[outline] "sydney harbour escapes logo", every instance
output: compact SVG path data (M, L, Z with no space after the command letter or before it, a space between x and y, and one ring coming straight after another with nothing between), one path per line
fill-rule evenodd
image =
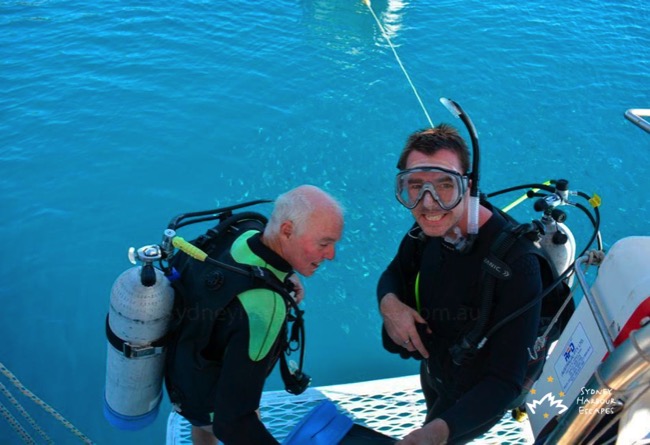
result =
M534 399L532 402L526 403L527 408L532 414L536 414L538 410L542 411L544 419L564 413L569 408L563 403L564 391L559 391L557 399L552 392L548 392L540 399ZM554 379L551 375L546 379L548 383L553 383ZM533 396L537 395L537 391L534 387L530 392Z
M588 415L597 414L614 414L618 401L613 396L613 392L610 388L596 389L582 387L579 394L575 400L579 414L584 414ZM535 414L540 411L545 419L561 414L569 409L564 403L565 392L561 391L556 396L551 392L549 392L539 399L534 399L526 404L531 414ZM548 376L546 381L552 384L555 378ZM534 388L530 392L534 397L538 391Z

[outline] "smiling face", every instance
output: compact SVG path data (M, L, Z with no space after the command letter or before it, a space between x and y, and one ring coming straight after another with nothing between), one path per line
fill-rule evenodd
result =
M469 191L464 192L463 198L457 206L450 210L445 210L440 207L429 191L425 191L421 200L411 211L416 221L426 235L433 237L443 237L457 225L464 234L466 231L467 209L467 198ZM419 151L412 151L406 160L405 170L420 167L439 167L463 174L461 163L457 155L452 151L445 149L441 149L432 154L426 154Z
M305 222L303 227L296 227L292 221L285 221L281 226L280 231L281 251L284 258L293 268L297 272L307 277L313 274L324 260L332 260L335 255L335 244L341 239L343 227L343 219L339 210L333 207L328 206L319 208L312 213Z

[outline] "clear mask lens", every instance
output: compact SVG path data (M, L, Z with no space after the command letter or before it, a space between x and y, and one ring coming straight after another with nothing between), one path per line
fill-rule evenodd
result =
M467 185L467 177L460 174L455 171L432 167L422 167L402 171L397 175L396 182L396 197L401 204L410 209L415 208L423 198L426 192L429 192L431 196L443 210L450 210L457 206L466 191Z

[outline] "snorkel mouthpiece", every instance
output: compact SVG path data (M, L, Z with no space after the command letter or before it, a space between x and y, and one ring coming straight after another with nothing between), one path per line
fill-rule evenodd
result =
M468 247L471 247L473 240L478 233L479 224L478 219L480 202L479 195L479 169L480 153L477 133L474 125L469 117L460 106L459 104L452 100L442 97L441 96L440 101L454 117L461 119L469 132L472 144L472 172L468 175L471 179L470 196L468 206Z

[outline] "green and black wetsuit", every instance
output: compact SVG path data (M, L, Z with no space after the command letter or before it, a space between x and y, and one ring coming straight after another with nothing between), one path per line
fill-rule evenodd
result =
M170 348L166 376L166 385L172 402L180 406L180 414L198 426L212 424L215 435L228 445L278 444L256 415L266 378L275 365L284 345L287 308L282 296L267 288L254 286L251 280L251 288L233 295L228 282L242 278L226 273L222 284L208 278L215 271L208 269L200 274L207 279L193 281L186 290L188 302L184 307L178 336ZM292 270L288 263L261 242L261 234L256 231L246 231L235 240L230 250L218 259L234 265L243 264L266 268L283 283Z
M450 430L449 443L463 443L489 430L502 416L520 394L528 363L527 348L532 347L536 338L540 312L540 303L497 330L468 366L459 366L453 363L449 349L473 328L479 315L481 291L481 265L494 240L508 222L496 212L481 228L471 252L467 254L458 253L438 238L412 236L421 230L416 226L404 237L397 254L380 278L377 291L379 300L388 293L393 293L411 307L417 308L415 288L417 281L420 303L420 312L433 333L427 336L424 329L418 329L430 355L429 359L421 361L421 381L428 408L427 422L439 417L446 421ZM525 241L522 241L522 251L507 262L513 272L510 280L498 280L488 328L532 300L541 292L542 283L538 256L525 250ZM418 354L410 353L400 345L395 345L383 329L384 347L389 351L407 357L423 358ZM440 261L434 261L433 255L440 255Z

